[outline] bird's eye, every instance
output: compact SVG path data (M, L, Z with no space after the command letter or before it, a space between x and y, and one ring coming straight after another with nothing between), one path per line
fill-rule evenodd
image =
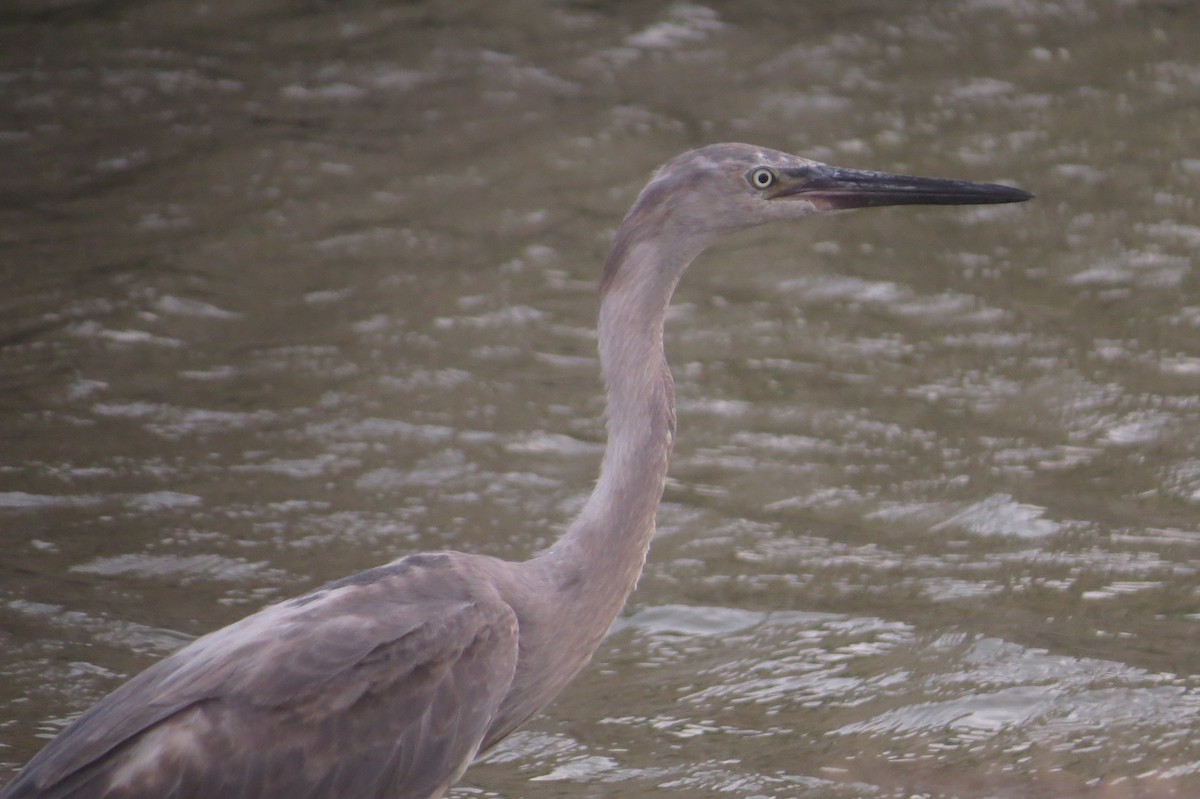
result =
M750 182L755 188L760 190L769 188L775 184L776 180L776 175L772 170L763 167L752 170L748 177Z

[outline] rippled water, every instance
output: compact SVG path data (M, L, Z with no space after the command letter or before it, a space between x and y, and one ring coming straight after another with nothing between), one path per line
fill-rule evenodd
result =
M69 717L163 654L264 604L416 549L456 548L521 558L549 541L586 496L604 439L594 339L595 281L611 232L655 164L711 140L747 140L843 165L1018 183L1039 197L1021 206L870 211L747 233L702 258L682 284L667 332L680 401L679 436L656 543L637 594L590 670L552 708L470 770L457 796L955 797L1196 796L1200 789L1200 291L1192 256L1200 241L1200 11L1183 2L582 3L38 3L19 0L0 11L0 420L0 766L16 769Z

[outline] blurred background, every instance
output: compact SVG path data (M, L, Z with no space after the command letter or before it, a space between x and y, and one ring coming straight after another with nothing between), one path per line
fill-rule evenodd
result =
M181 644L267 604L416 550L459 549L521 559L552 540L591 490L604 436L594 333L598 271L613 231L653 168L682 149L738 139L845 166L1018 184L1039 198L1016 206L879 209L749 232L702 256L682 282L666 332L679 398L679 432L657 538L639 589L592 666L555 705L469 771L454 797L1141 797L1200 796L1200 284L1192 265L1200 239L1200 6L1168 0L735 2L396 2L7 0L0 24L0 782L74 714Z

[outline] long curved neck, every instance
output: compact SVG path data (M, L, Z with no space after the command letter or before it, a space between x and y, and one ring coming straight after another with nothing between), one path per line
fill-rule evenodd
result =
M526 562L501 571L509 585L505 593L517 611L520 628L520 650L514 682L485 746L492 744L557 694L591 658L639 579L654 530L656 512L664 488L675 423L674 391L663 348L663 328L668 305L680 274L703 247L669 247L648 231L638 203L622 223L605 267L599 317L600 359L607 392L608 442L596 488L575 520L555 545Z
M608 440L600 475L591 497L562 538L539 558L564 604L571 605L580 625L597 627L587 633L599 640L637 583L654 530L656 512L663 492L675 425L674 389L663 348L663 328L667 309L680 275L698 251L673 249L640 237L628 218L619 233L605 270L599 318L600 359L607 392Z

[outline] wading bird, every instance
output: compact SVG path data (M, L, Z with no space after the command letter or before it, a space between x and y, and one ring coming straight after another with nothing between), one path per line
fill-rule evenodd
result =
M600 285L599 352L607 393L608 442L592 496L555 545L522 563L454 551L411 555L272 606L194 642L130 680L71 723L26 765L0 798L245 799L431 799L455 783L476 755L497 743L552 700L587 663L636 584L652 537L675 431L673 384L663 351L664 316L678 280L695 256L728 233L762 224L839 210L889 205L1008 203L1030 199L1030 193L1004 186L842 169L768 149L741 144L717 144L685 153L664 165L645 187L616 233Z

